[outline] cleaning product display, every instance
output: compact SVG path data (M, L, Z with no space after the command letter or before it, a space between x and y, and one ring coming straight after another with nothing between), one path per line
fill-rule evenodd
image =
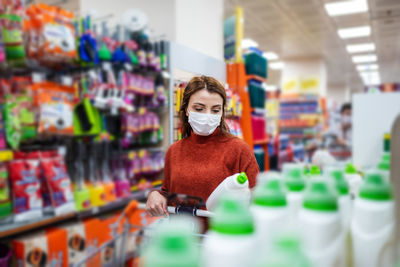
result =
M283 179L289 193L286 195L289 211L291 223L296 224L298 216L299 211L302 205L303 199L303 192L306 187L306 183L304 179L302 170L298 167L294 167L286 173L288 174L284 174Z
M388 181L378 171L372 171L367 174L359 189L359 194L354 203L354 210L351 228L351 232L354 255L354 266L394 266L394 245L392 240L394 233L395 225L394 216L394 203L392 189ZM370 251L367 253L364 251Z

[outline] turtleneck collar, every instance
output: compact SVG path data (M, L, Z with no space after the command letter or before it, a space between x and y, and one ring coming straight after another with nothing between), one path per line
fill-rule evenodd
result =
M221 131L219 127L217 127L215 131L210 135L206 136L202 136L197 134L193 132L193 130L192 129L191 134L188 138L191 141L197 144L204 144L211 141L215 140L219 135L220 137Z

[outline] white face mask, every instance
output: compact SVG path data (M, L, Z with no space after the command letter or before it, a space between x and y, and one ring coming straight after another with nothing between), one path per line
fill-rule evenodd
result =
M199 135L206 136L211 135L220 124L221 120L221 115L210 114L194 112L189 112L189 116L188 121L192 128L195 133Z

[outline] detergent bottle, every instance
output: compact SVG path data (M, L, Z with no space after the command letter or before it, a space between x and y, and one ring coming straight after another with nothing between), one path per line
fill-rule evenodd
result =
M309 267L311 266L309 261L301 247L301 241L296 235L292 234L284 233L285 234L280 233L273 243L270 250L260 256L261 260L258 260L255 266L260 267L279 267Z
M283 182L278 179L269 179L266 183L258 185L254 190L253 201L251 208L255 222L258 248L262 248L263 249L271 244L274 237L278 233L285 227L285 222L287 222L289 218L289 213Z
M305 189L306 185L305 181L303 177L303 172L301 167L295 167L288 171L286 175L283 178L288 191L286 197L288 205L290 217L290 221L292 221L295 225L297 219L299 208L300 210L303 200L303 190Z
M253 260L252 254L255 248L255 230L253 217L247 204L233 196L228 194L221 197L217 205L215 206L214 215L211 219L210 225L210 229L206 234L203 241L203 252L202 254L204 266L211 267L217 267L226 266L235 267L252 266Z
M211 193L206 202L206 206L207 210L213 210L220 197L228 193L231 195L236 197L243 201L243 203L248 204L250 203L251 192L250 192L248 179L246 174L243 172L241 172L228 177L224 179L212 193Z
M350 226L352 214L353 203L350 196L349 191L349 187L344 175L343 171L339 168L333 168L326 169L325 174L327 178L332 180L335 187L338 195L338 199L339 211L341 219L342 225L342 229L345 240L345 246L342 251L345 260L347 264L346 266L351 266L352 259L351 258L352 252L350 231Z
M322 179L316 179L311 181L309 187L305 193L303 206L299 213L299 221L301 232L303 238L305 251L313 266L336 267L344 266L345 262L342 254L345 243L339 211L337 197L333 189L329 185L328 181Z
M352 163L348 163L345 168L345 177L349 185L350 189L350 194L353 198L358 195L358 189L362 181L362 177L361 176L357 171L357 170L353 164Z
M394 203L391 186L379 171L372 171L366 174L365 180L360 187L359 195L354 202L354 212L351 227L351 231L353 246L353 251L354 267L376 267L374 266L385 267L394 266L394 246L393 241L395 220L394 217Z
M257 183L255 184L259 185L264 184L268 181L272 179L279 179L281 178L281 174L279 172L275 171L269 171L265 172L260 172L257 176Z
M179 218L170 222L166 222L158 226L156 233L149 243L143 254L143 259L141 262L140 267L197 267L201 266L199 248L199 241L194 234L196 233L192 228L191 218Z

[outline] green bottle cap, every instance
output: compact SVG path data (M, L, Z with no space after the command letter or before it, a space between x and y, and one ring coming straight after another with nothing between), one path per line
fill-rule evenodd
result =
M349 187L344 175L343 171L339 169L334 169L330 171L329 170L328 176L334 180L336 190L337 190L340 195L345 195L349 194Z
M270 207L277 207L286 206L287 203L285 193L282 186L281 182L279 180L273 179L275 180L270 180L266 182L266 183L256 187L254 191L253 203L256 205Z
M346 174L357 174L357 170L353 164L352 163L348 163L346 166L345 171Z
M292 191L302 191L305 187L305 182L302 175L302 169L297 167L296 168L292 168L288 173L285 178L285 183L289 190Z
M366 176L365 180L360 187L359 192L359 197L362 198L375 201L384 201L391 200L392 198L392 190L391 185L387 182L386 182L381 173L377 172L370 172L366 174Z
M389 133L385 133L384 136L384 151L386 152L390 152L391 135L390 133Z
M215 208L214 216L211 219L211 229L216 232L223 234L232 235L245 235L250 234L254 232L254 224L252 215L248 207L242 202L229 195L226 195L221 197Z
M244 184L248 179L247 174L246 176L245 172L241 172L237 177L237 182L240 184Z
M200 257L198 247L198 243L191 230L191 221L179 220L174 220L174 223L170 223L161 225L156 234L149 244L143 255L144 261L144 267L184 267L188 266L193 267L199 267Z
M312 165L309 172L311 176L312 175L320 175L321 173L321 172L318 166L314 165Z
M110 61L112 57L111 53L107 46L103 43L100 48L98 53L99 57L100 60L103 61Z
M318 211L331 212L337 211L338 207L336 195L331 191L326 181L319 180L317 181L312 181L309 190L305 193L303 206L308 209Z

